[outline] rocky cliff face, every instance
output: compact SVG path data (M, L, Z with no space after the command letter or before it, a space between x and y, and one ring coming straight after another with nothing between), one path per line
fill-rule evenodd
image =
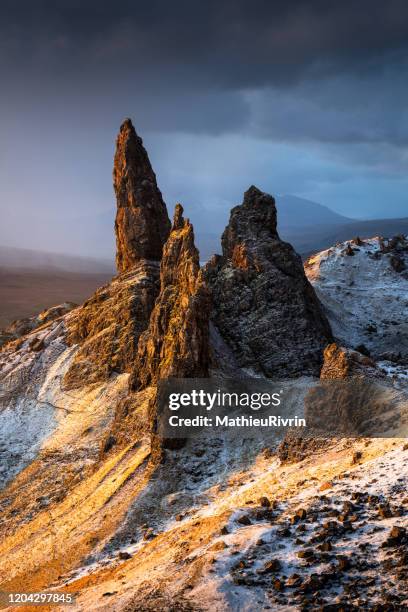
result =
M67 321L67 344L72 345L79 345L74 358L64 378L64 383L68 389L108 379L111 373L131 372L136 356L139 336L146 329L159 289L159 262L141 260L130 271L115 278L107 285L96 291L94 295L75 311Z
M160 275L160 293L150 319L149 328L140 338L132 383L133 388L142 388L155 383L161 378L172 377L204 377L208 375L209 354L208 337L209 295L201 276L198 252L194 244L194 235L193 228L189 220L183 218L183 208L179 203L176 207L170 236L164 247Z
M205 376L208 372L209 291L214 302L212 352L240 376L250 369L269 375L314 372L330 332L296 254L277 234L274 199L254 188L247 192L243 205L234 209L223 239L223 255L206 268L210 288L204 286L192 228L179 205L160 263L160 221L167 216L144 199L127 233L128 216L119 217L120 274L79 308L64 305L10 328L13 339L0 348L0 591L54 590L78 593L75 610L204 610L330 608L359 609L372 601L382 609L407 608L406 543L407 444L395 439L296 440L277 454L258 437L225 437L192 438L159 456L164 444L154 431L155 383L162 376ZM353 343L328 346L321 381L299 380L288 383L308 395L306 409L318 419L339 415L355 428L356 405L375 428L383 415L395 437L395 417L404 416L402 437L407 435L406 400L389 376L384 390L374 398L359 369L371 367L368 358L350 348L366 339L362 326ZM368 269L380 261L382 265L367 277L366 300L372 299L376 309L389 299L389 288L394 286L393 321L399 306L403 317L405 251L390 253L385 242L380 255L356 244L341 255L323 288L339 284L338 304L347 304L350 277L342 283L341 270L354 274L351 262L360 261ZM137 155L117 203L130 183L136 194L145 173L138 174ZM151 251L145 247L153 223L156 248ZM392 283L377 282L378 269L391 274ZM322 254L315 261L317 272L325 272L325 266ZM353 327L354 313L349 312L342 328ZM289 414L301 407L296 393ZM295 465L279 465L291 455Z
M117 200L117 212L115 226L117 247L116 264L119 272L124 272L129 270L142 259L160 261L164 244L169 234L170 226L167 210L160 191L157 186L155 173L152 168L141 138L137 135L130 119L126 119L121 126L117 140L113 174L114 188Z
M117 140L113 173L114 185L117 201L117 212L115 226L117 249L116 261L119 274L112 282L98 290L67 322L67 340L70 345L80 345L64 378L65 385L70 388L105 380L113 373L129 372L133 370L140 335L148 326L151 312L160 289L160 263L163 247L169 233L170 223L165 205L146 151L131 122L129 118L121 125Z
M280 240L276 227L276 209L274 199L253 186L244 195L243 204L232 209L229 223L222 236L222 257L214 257L206 267L205 274L213 295L213 322L223 338L231 348L240 367L270 376L289 376L305 374L318 374L321 366L323 349L331 338L330 327L312 287L305 276L301 260L290 245Z

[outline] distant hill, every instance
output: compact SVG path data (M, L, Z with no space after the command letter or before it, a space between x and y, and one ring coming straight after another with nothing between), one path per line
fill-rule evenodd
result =
M290 195L276 197L278 217L278 230L281 237L292 244L298 253L306 257L314 252L327 248L338 242L352 238L358 235L363 238L379 235L386 237L401 233L408 234L408 218L394 219L356 220L340 215L324 205L305 199ZM201 261L207 261L212 254L221 252L221 235L224 228L214 226L214 232L204 232L196 231L197 241Z
M299 254L307 256L314 252L330 247L337 242L349 239L358 235L364 238L380 235L387 237L400 233L408 234L408 218L394 219L356 220L343 216L316 202L290 195L276 197L278 216L278 230L281 237L292 244ZM0 246L0 268L12 269L16 268L41 271L59 271L89 274L115 274L114 261L92 258L19 248ZM193 221L195 225L196 242L200 252L200 261L207 261L213 254L221 252L221 235L225 227L224 220L218 215L210 216L212 232L200 231L201 227L210 225L208 221L204 224L205 215L202 211Z
M383 219L363 221L352 221L342 224L324 224L311 227L290 227L278 228L281 238L290 243L298 253L305 257L315 252L328 248L338 242L342 242L357 236L368 238L379 235L385 237L390 237L401 233L408 236L408 217L399 219ZM221 253L221 247L220 236L216 234L197 232L197 243L200 253L200 261L207 261L215 253Z
M275 197L278 215L278 226L280 230L295 227L314 227L317 225L336 225L354 221L333 211L328 207L310 200L291 195L285 195Z
M83 257L66 255L48 252L0 246L0 329L10 324L14 320L31 316L38 314L42 310L69 301L80 303L90 296L95 289L108 282L116 272L113 262Z
M43 251L12 247L0 246L0 267L8 269L17 269L51 271L59 271L90 274L115 274L115 266L113 261L62 254Z
M304 256L310 255L311 253L328 248L338 242L342 242L357 236L363 238L367 238L376 236L391 237L397 234L403 234L408 235L408 218L403 218L399 219L382 219L362 221L353 221L343 224L325 225L313 227L294 228L288 228L280 230L281 237L292 244L297 251Z
M341 215L333 211L328 207L310 200L290 195L276 197L278 217L278 230L282 238L291 243L298 252L303 255L308 255L313 252L328 248L334 244L358 236L365 238L380 235L387 237L401 233L408 234L408 218L394 219L356 220Z

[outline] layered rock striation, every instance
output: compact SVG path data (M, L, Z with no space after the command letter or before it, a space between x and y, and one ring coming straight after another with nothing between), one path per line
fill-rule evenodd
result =
M117 139L113 175L113 181L117 202L117 210L115 228L117 249L116 260L117 268L120 273L130 270L141 260L149 260L160 261L162 254L162 250L170 231L170 222L166 207L156 181L156 177L152 168L141 138L137 135L130 119L126 119L121 126Z
M114 188L117 201L117 212L115 226L117 248L116 261L119 274L112 282L98 290L67 322L67 340L70 345L79 345L73 361L63 379L67 389L105 380L113 373L129 372L133 370L140 335L148 327L150 316L160 289L160 262L164 244L169 234L170 224L166 208L142 140L136 133L131 121L127 118L121 126L117 139L113 173Z
M253 186L244 194L243 204L232 209L229 223L222 236L222 256L215 256L205 267L205 276L211 290L213 299L212 321L231 350L241 368L270 377L279 377L309 374L318 375L321 367L323 349L331 339L330 327L312 287L305 276L301 259L290 245L280 239L277 230L276 208L274 198Z
M164 247L160 275L160 293L152 312L148 329L140 337L136 362L132 379L132 387L138 389L155 383L160 379L170 377L187 378L208 376L209 358L209 319L210 297L202 278L199 261L199 255L194 243L193 227L189 220L183 218L183 207L177 203L170 235Z
M130 272L119 275L108 284L100 289L67 319L67 341L69 345L78 345L78 349L64 378L66 389L107 380L112 374L132 371L137 352L138 341L141 334L146 328L159 291L160 264L157 262L141 260Z

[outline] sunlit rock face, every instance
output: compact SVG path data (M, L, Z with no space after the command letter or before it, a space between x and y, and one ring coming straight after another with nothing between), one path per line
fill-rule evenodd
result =
M271 377L311 374L318 375L321 366L323 349L331 339L330 327L312 287L305 276L301 259L290 245L279 238L276 227L276 210L274 198L253 186L244 195L243 204L232 209L229 223L222 236L222 257L215 256L206 267L205 275L213 296L213 322L223 338L231 349L240 367Z
M80 308L75 311L67 322L67 341L69 345L78 345L77 351L71 365L64 378L64 382L68 389L109 379L110 375L131 371L137 352L138 341L141 333L146 329L159 289L159 263L142 260L129 271L118 276L107 285L99 289Z
M9 327L0 354L0 590L76 592L75 610L216 610L299 609L299 600L325 608L340 595L344 609L361 609L361 601L372 601L382 609L399 606L406 610L407 576L398 569L406 564L407 430L404 354L393 356L393 366L403 368L399 382L379 369L367 353L376 355L385 339L382 332L397 327L392 339L398 351L406 312L406 240L354 242L314 256L306 269L329 308L328 317L354 341L327 344L320 381L300 378L287 384L300 392L284 398L290 415L303 398L308 427L324 425L324 436L300 437L291 430L276 450L283 432L271 432L271 445L258 436L211 436L164 439L158 424L157 380L167 377L205 377L210 372L216 380L256 374L281 375L315 372L330 331L294 250L278 238L273 198L252 187L245 196L244 204L234 209L223 239L223 255L214 258L203 274L191 225L177 205L171 232L161 206L154 215L146 197L140 214L148 225L130 225L135 241L120 241L119 274L79 307L65 303ZM351 589L341 591L343 583L353 584L358 569L358 600ZM383 423L391 429L392 438L377 437ZM120 199L137 174L136 165L126 180ZM367 422L377 435L367 439ZM157 246L147 249L151 231ZM332 557L337 566L326 569ZM374 336L367 348L366 335ZM371 560L367 565L367 541ZM404 430L395 432L400 421Z
M167 239L170 229L170 224L165 203L156 182L156 177L152 168L141 138L137 135L130 119L126 119L121 126L117 139L113 173L113 180L117 203L117 210L115 228L117 249L116 258L117 269L121 273L129 270L142 259L160 261L164 244Z
M183 208L177 204L170 236L164 247L160 275L160 293L152 313L148 330L141 336L135 368L133 386L141 388L167 377L199 377L208 375L209 355L208 339L209 333L209 293L203 282L199 262L199 255L194 243L193 227L189 220L183 218Z
M72 363L64 378L65 387L71 388L108 379L113 374L133 371L139 338L149 325L150 316L160 289L160 263L164 244L169 234L170 224L166 208L146 151L130 120L126 119L121 126L117 139L113 173L114 187L117 200L117 212L115 224L117 248L116 261L119 275L108 284L95 292L68 322L67 341L69 345L79 345Z
M354 376L364 375L366 376L378 374L378 370L376 370L376 366L373 360L357 351L339 346L335 342L326 347L324 354L324 361L320 376L322 380L338 379L342 379Z

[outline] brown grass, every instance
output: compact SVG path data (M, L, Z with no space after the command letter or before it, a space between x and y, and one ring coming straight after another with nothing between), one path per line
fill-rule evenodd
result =
M104 273L79 273L59 271L33 271L29 270L0 268L0 328L3 328L15 320L35 315L41 311L52 306L69 301L80 304L92 294L94 290L103 285L110 280L111 275Z

